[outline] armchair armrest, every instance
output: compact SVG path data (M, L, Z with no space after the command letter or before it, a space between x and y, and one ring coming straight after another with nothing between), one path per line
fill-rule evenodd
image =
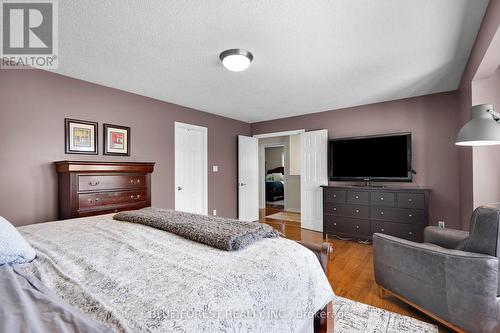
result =
M424 243L431 243L445 248L452 249L456 249L458 245L469 237L469 232L453 229L448 229L440 228L432 226L429 226L424 229Z
M492 332L497 329L499 312L499 302L497 298L498 278L498 259L492 256L444 248L431 244L413 242L386 235L376 233L373 237L374 265L375 280L378 284L443 319L469 332Z

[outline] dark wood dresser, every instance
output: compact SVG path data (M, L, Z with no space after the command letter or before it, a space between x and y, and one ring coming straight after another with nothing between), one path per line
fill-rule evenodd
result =
M127 210L140 209L151 205L151 174L154 168L154 163L110 162L68 161L55 162L56 170L58 174L59 202L59 218L63 219L90 216Z
M323 186L323 233L341 237L361 239L371 239L374 233L382 233L418 242L423 241L423 231L429 220L428 206L430 190L419 188L395 188L389 187L385 188L367 187L333 186Z

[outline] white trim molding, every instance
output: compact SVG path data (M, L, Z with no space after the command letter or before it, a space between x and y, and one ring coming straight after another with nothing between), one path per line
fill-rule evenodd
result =
M254 138L266 138L273 137L286 136L298 134L305 132L305 129L298 129L300 130L296 130L284 131L280 132L268 133L253 135Z

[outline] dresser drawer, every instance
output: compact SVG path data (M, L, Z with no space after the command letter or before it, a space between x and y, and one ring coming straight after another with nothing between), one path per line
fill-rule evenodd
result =
M330 214L336 216L340 216L360 218L369 218L370 215L369 206L357 205L342 204L332 203L325 203L325 214Z
M336 190L325 188L324 189L324 201L327 202L344 203L346 200L346 191L344 190Z
M381 233L405 239L417 242L423 242L423 235L424 227L416 225L387 222L377 221L372 221L371 226L371 233Z
M149 206L146 202L138 202L136 203L135 203L117 206L109 206L103 207L100 209L91 209L81 210L77 211L77 213L76 217L85 217L99 215L112 213L116 213L122 211L141 209Z
M146 187L146 175L78 175L78 191L91 191L119 189Z
M125 191L123 192L107 192L99 193L79 194L78 199L80 209L99 207L132 203L143 201L146 201L146 191Z
M370 199L371 205L376 206L394 207L395 205L395 195L394 193L386 192L372 192L370 195Z
M370 217L373 219L390 221L403 223L420 224L426 224L424 210L412 209L389 208L381 207L372 207Z
M368 205L369 203L369 192L359 191L354 191L348 190L346 193L346 201L347 203L356 204L361 204Z
M397 203L398 207L411 208L425 209L425 194L423 193L398 193L397 196Z
M326 216L324 226L324 232L334 234L344 235L354 237L371 237L370 228L370 224L369 220L365 220L352 218L342 217Z

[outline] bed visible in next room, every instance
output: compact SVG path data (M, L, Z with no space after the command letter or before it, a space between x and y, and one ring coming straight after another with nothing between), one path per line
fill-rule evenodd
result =
M237 251L224 251L145 225L113 220L113 214L24 226L17 229L36 251L37 257L32 263L18 265L27 275L34 276L66 302L81 310L95 320L109 326L116 332L293 332L311 331L311 317L333 299L333 292L319 262L314 253L297 243L283 238L265 238Z
M273 202L285 199L284 198L284 167L280 167L268 170L267 172L265 186L266 184L266 202Z

